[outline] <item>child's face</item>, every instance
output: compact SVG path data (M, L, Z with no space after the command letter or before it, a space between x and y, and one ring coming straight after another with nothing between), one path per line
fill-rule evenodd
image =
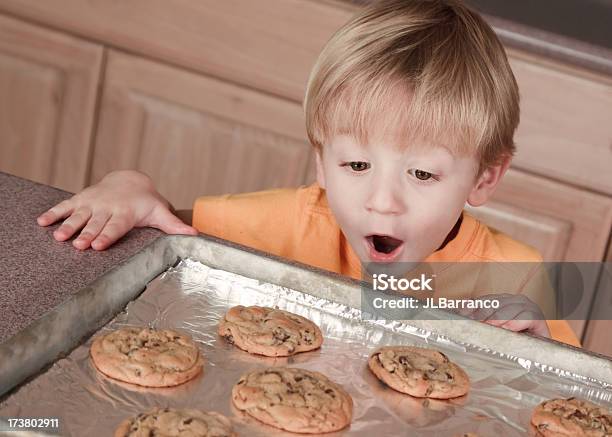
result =
M368 146L362 147L350 136L340 135L333 138L323 149L322 156L317 154L317 175L319 184L326 189L329 205L348 241L362 262L420 262L439 248L457 221L467 200L472 196L475 204L483 203L480 180L476 178L478 162L475 156L463 157L453 156L446 148L438 146L395 148L392 142L373 141Z

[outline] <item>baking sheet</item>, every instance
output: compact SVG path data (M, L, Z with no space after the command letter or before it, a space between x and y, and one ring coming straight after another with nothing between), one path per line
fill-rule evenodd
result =
M0 404L0 417L60 417L61 436L109 435L124 418L155 406L190 407L219 411L232 419L239 434L253 436L296 435L273 429L243 415L231 407L230 394L232 386L244 372L268 366L297 366L321 372L342 385L352 395L355 406L351 428L330 435L452 435L469 431L485 435L517 436L526 434L532 408L546 398L574 396L585 398L608 408L612 407L612 388L609 384L525 359L520 359L449 339L400 322L362 321L358 310L314 296L209 267L187 258L150 282L143 293L100 332L125 326L148 326L156 328L174 328L190 333L199 345L206 359L203 375L179 387L167 389L141 389L116 383L97 373L89 361L88 353L91 339ZM368 354L377 347L385 344L403 344L437 347L464 368L470 376L473 388L465 398L449 401L421 400L398 393L382 385L366 368ZM325 340L322 349L288 358L269 358L252 356L228 344L216 334L217 323L228 308L236 304L276 306L310 318L321 327Z

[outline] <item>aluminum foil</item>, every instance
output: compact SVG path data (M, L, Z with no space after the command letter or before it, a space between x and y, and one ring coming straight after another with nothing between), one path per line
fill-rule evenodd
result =
M612 387L608 384L530 361L465 344L395 321L362 321L359 310L276 285L264 283L225 271L212 269L198 262L186 259L151 281L144 292L100 332L105 332L125 326L143 326L178 329L191 334L200 347L206 362L203 374L184 385L167 389L146 389L115 382L98 373L89 360L90 339L0 404L0 417L59 417L61 436L109 436L123 419L157 406L181 408L186 407L217 411L231 418L238 433L247 436L283 436L294 435L257 422L232 407L230 398L231 388L244 372L270 366L294 366L322 372L345 388L354 400L354 415L350 427L327 436L384 435L450 436L471 431L483 436L522 436L527 434L532 408L547 398L576 396L590 400L608 408L612 408ZM466 397L447 401L417 399L398 393L379 382L367 369L367 357L377 346L394 344L425 346L438 348L468 372L472 388ZM230 307L238 304L273 306L305 316L321 327L325 340L321 349L287 358L270 358L253 356L230 345L216 334L217 322Z

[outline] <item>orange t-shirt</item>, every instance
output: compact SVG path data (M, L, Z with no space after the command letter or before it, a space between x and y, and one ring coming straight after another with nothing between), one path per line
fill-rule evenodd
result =
M327 203L325 191L316 184L295 189L280 189L234 195L200 197L195 201L193 211L193 226L201 232L279 256L357 279L361 279L361 263L341 231ZM536 250L490 228L465 212L457 235L442 248L428 256L425 262L496 262L525 261L538 262L542 259ZM564 320L547 320L553 339L577 346L581 346L570 326ZM523 292L536 301L528 290L517 289L516 293Z

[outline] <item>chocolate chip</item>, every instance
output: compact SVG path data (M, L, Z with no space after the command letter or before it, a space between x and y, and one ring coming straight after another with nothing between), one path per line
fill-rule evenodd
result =
M290 338L290 335L285 331L281 328L275 328L273 331L273 338L281 342L281 343L284 342Z
M184 419L183 424L188 425L192 423L193 422L193 418L189 418L185 420Z
M335 399L336 397L334 391L331 389L329 388L325 390L325 393L331 395L331 397Z
M582 411L578 410L575 410L572 415L577 418L581 419L586 417L586 416Z

